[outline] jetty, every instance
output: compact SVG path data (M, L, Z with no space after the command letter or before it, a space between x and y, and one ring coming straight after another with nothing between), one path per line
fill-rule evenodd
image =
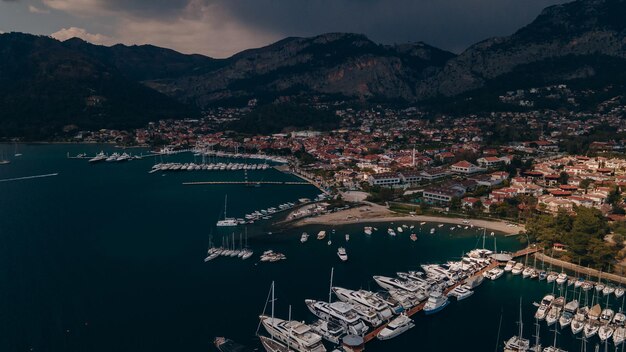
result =
M51 173L53 174L48 174L38 175L28 176L12 178L4 179L0 179L0 182L10 182L14 181L27 180L34 179L52 177L57 176L60 174L58 173Z
M549 256L542 253L535 253L537 260L541 260L547 263L550 263L554 265L559 266L565 269L575 271L580 274L584 274L596 278L616 282L622 284L626 284L626 277L610 273L604 272L594 269L586 267L581 266L554 258Z
M258 185L262 184L275 185L311 185L307 182L297 181L198 181L196 182L183 182L182 185Z
M523 257L527 255L530 255L539 252L541 249L539 247L535 246L529 246L525 248L511 254L512 256L512 258L516 258Z

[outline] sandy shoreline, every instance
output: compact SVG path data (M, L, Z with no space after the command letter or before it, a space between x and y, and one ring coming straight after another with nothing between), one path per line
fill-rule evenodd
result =
M509 226L505 221L444 217L421 215L408 215L400 214L390 211L386 207L374 204L369 204L365 206L322 215L315 217L301 219L294 222L291 226L296 227L315 224L324 225L338 225L383 222L427 222L442 223L458 225L467 225L466 221L477 227L484 227L490 230L504 233L508 235L513 235L518 234L525 229L523 225L515 226Z

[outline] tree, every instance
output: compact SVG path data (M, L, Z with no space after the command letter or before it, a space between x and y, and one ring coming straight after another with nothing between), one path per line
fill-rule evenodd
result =
M607 203L612 205L616 205L621 199L621 195L618 187L613 187L607 198Z
M453 197L450 202L450 208L456 210L460 209L461 207L461 199L458 197Z
M559 176L558 182L562 185L563 185L567 184L569 179L569 175L564 171L562 171Z
M588 179L584 179L580 182L579 187L585 190L585 193L587 193L587 191L590 185L593 181L592 180L587 178Z

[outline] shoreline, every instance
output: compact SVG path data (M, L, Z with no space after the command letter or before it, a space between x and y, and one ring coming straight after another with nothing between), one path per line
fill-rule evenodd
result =
M508 236L517 235L524 230L524 225L509 226L505 221L451 217L420 215L402 215L392 212L383 206L372 204L368 204L365 209L359 208L354 208L324 215L295 220L286 226L294 228L309 225L341 225L392 222L421 222L442 223L458 225L467 225L471 224L477 227L483 227L490 230L503 233Z

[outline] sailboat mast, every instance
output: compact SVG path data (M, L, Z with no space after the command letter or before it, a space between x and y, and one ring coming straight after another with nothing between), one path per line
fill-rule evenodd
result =
M483 230L483 249L485 249L485 243L486 231L486 227L484 227Z
M272 282L272 295L271 304L271 308L272 314L271 312L272 321L272 325L274 322L274 309L275 295L274 286L275 284L273 280ZM272 336L273 338L273 333Z
M332 299L332 287L334 272L334 267L332 267L331 270L330 280L329 293L329 303L331 303Z
M536 323L535 324L536 328L535 339L535 348L537 348L538 349L540 345L540 326L538 322L538 319L536 319Z
M523 325L522 308L522 299L520 296L520 302L519 311L520 315L519 328L519 340L523 339L522 338L523 330Z

